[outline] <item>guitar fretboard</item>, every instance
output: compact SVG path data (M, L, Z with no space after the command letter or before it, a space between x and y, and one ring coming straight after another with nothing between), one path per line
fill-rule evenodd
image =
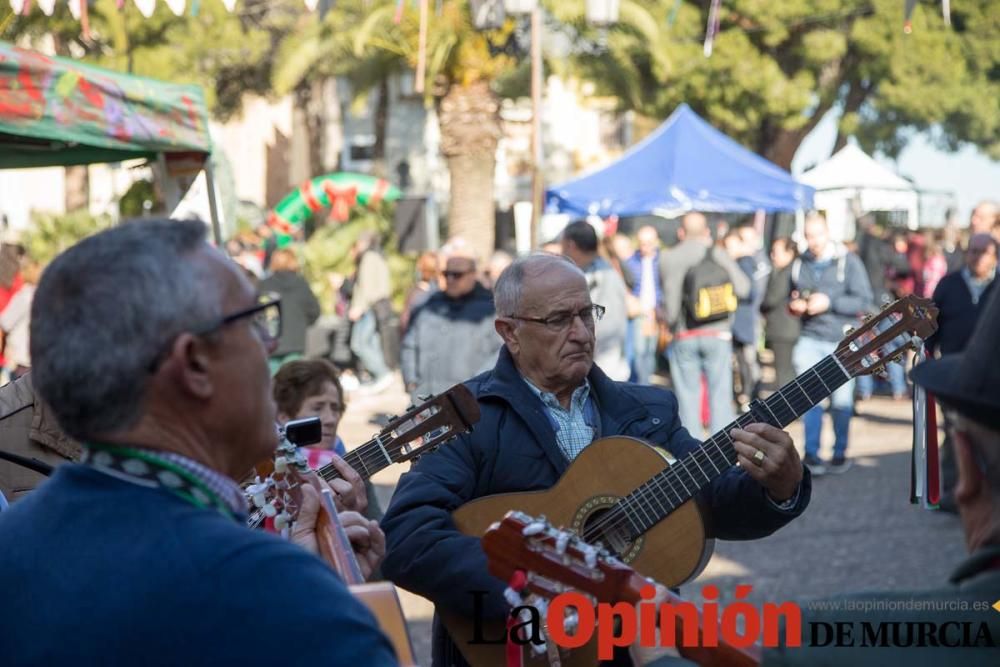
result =
M349 452L343 457L345 461L366 480L383 469L396 462L392 457L391 453L380 438L377 437ZM332 462L316 470L322 478L329 482L342 477L338 470L334 466Z
M706 441L696 450L662 471L631 493L618 501L615 506L584 532L584 540L600 539L601 533L609 528L624 528L635 540L695 495L712 481L737 463L737 454L729 433L736 428L743 428L752 423L766 423L779 428L783 428L823 400L852 377L834 354L831 354L764 400L753 401L748 411Z

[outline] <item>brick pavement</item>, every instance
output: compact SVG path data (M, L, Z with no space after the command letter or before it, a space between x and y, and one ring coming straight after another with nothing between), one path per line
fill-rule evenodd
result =
M752 584L751 602L794 600L852 590L921 588L941 584L965 552L956 516L922 510L909 504L909 451L911 435L910 404L875 398L861 405L861 415L852 424L852 439L849 453L856 465L845 474L816 479L811 505L803 516L768 538L750 542L717 542L714 556L700 577L681 591L695 600L702 584L710 582L719 584L723 599L731 596L736 583ZM366 441L377 431L376 422L406 409L408 401L399 382L378 397L352 397L340 431L349 448ZM429 665L429 641L432 606L422 598L400 591L420 665ZM385 508L400 474L406 471L406 466L393 466L374 477ZM833 435L827 423L822 454L828 457ZM789 428L801 450L801 424Z

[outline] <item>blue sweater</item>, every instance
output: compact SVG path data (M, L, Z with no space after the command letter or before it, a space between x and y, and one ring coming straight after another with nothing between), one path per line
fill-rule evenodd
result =
M0 517L0 664L24 667L35 665L230 665L305 664L330 666L395 665L392 649L366 608L352 597L331 569L301 548L260 531L252 531L213 510L200 509L167 492L122 481L80 465L62 465L53 478Z

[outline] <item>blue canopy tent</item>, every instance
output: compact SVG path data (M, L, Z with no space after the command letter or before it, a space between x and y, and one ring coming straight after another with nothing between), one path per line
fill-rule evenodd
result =
M792 211L811 207L814 189L795 181L788 172L745 148L704 121L683 103L656 131L628 151L617 161L601 169L546 190L546 213L565 213L582 217L590 215L627 217L655 213L670 217L691 210L714 212Z

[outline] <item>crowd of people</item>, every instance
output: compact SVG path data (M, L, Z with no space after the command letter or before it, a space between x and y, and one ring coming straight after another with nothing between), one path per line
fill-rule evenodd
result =
M582 220L568 225L549 253L479 258L460 237L417 259L418 276L399 317L393 314L391 277L376 234L362 234L352 249L355 274L332 279L353 365L364 382L349 390L329 355L307 355L307 335L323 311L289 248L228 246L230 257L206 244L203 224L144 220L94 235L65 252L48 267L34 292L30 330L31 369L0 390L0 405L19 397L20 405L0 421L24 460L55 454L54 471L39 467L12 492L2 475L0 490L18 502L0 512L0 541L18 547L0 551L0 584L11 593L0 608L0 646L13 664L209 664L284 660L293 627L296 658L336 665L395 665L393 651L370 614L318 558L319 494L308 488L289 541L246 527L248 504L242 488L255 464L273 455L278 423L319 416L323 440L308 450L309 466L335 465L340 477L328 487L365 578L385 578L434 602L438 614L503 620L509 611L502 582L490 576L476 538L459 532L450 514L465 503L491 494L549 489L588 444L613 434L638 437L682 459L765 390L759 351L771 347L778 382L802 372L834 348L846 330L894 295L931 293L941 309L939 329L928 345L942 360L929 362L913 378L935 392L946 408L951 505L961 514L971 556L947 591L960 598L993 590L1000 537L998 407L1000 357L990 353L1000 320L1000 299L992 288L997 262L997 208L977 208L967 241L929 251L921 233L893 237L866 220L853 247L833 242L823 216L806 217L802 252L791 238L775 238L767 250L753 225L721 229L700 212L685 215L674 247L664 248L654 227L642 227L633 240ZM738 465L721 472L698 493L711 538L746 540L768 536L807 511L814 476L848 469L848 433L857 388L848 382L829 401L835 439L832 459L820 459L821 405L806 413L803 458L789 434L772 424L751 424L729 432ZM365 476L347 464L338 426L352 393L378 394L391 380L396 363L414 400L464 381L478 399L481 416L471 432L420 458L402 478L384 515ZM458 639L434 623L434 665L464 665ZM654 651L616 654L616 664L675 664ZM74 554L57 568L38 567L50 553ZM772 651L766 660L794 660L806 653ZM907 391L905 376L889 389L898 397ZM258 627L262 608L276 627Z

